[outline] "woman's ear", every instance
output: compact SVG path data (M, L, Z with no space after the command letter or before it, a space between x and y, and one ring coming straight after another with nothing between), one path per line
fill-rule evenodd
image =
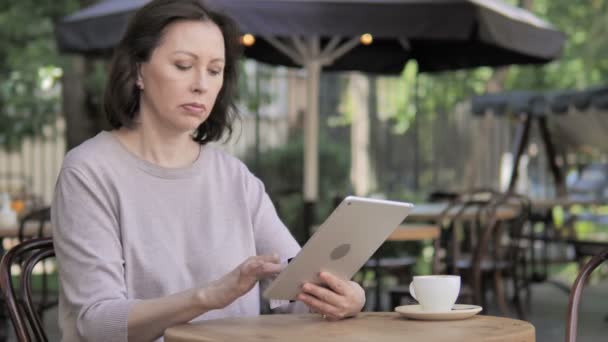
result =
M141 69L141 64L138 63L136 66L137 73L136 80L136 86L141 90L145 89L144 88L144 86L143 79Z

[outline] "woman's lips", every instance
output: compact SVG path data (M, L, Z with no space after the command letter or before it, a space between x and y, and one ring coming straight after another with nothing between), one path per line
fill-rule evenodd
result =
M182 108L188 112L196 114L202 113L206 111L206 107L203 105L201 104L190 103L182 105L181 106Z

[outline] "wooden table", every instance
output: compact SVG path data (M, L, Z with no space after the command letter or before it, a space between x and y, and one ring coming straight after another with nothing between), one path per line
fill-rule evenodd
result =
M397 342L410 341L443 342L496 341L531 342L535 341L535 328L530 323L513 319L478 315L468 319L456 321L418 321L401 318L397 313L379 312L381 313L361 313L358 317L336 322L326 321L316 314L293 315L267 315L255 317L212 320L177 326L167 329L164 335L165 342L178 342L263 341L314 342L337 341L368 341Z
M443 203L425 203L415 204L415 208L406 219L406 221L427 221L435 222L440 219L444 211L448 208L449 204L447 201ZM497 214L499 220L506 220L514 218L518 215L518 211L510 206L499 206L496 214ZM475 219L478 209L475 205L465 209L465 210L460 217L461 219L468 220ZM446 215L447 218L452 218L461 210L462 206L460 205L454 205Z
M574 205L591 206L605 205L608 204L606 200L591 199L587 200L575 199L567 197L555 197L557 198L537 199L532 199L532 206L534 210L549 210L555 207L569 207Z
M427 224L403 224L398 226L388 238L387 241L414 241L431 240L435 239L439 237L441 228L437 225Z
M17 238L19 230L19 223L12 225L0 225L0 238ZM37 222L31 221L26 223L24 231L24 237L31 237L38 236L39 232L39 223ZM51 236L51 227L50 223L46 223L43 229L43 236Z

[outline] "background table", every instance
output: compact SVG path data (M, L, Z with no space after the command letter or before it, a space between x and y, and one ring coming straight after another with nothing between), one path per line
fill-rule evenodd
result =
M298 315L268 315L246 318L237 318L214 320L182 325L170 328L165 331L165 342L192 342L203 341L207 342L232 341L285 341L294 342L313 341L317 342L334 341L377 341L390 342L394 341L457 342L472 341L531 342L535 341L535 329L530 323L513 319L478 315L468 319L456 321L418 321L401 318L397 313L385 313L361 313L358 317L336 322L329 322L314 314Z
M431 240L439 238L441 230L440 226L436 225L428 224L403 224L398 226L388 238L387 241L414 241Z
M552 209L557 206L564 207L569 207L575 205L590 206L594 206L607 205L608 203L606 200L598 199L577 199L566 197L558 197L554 198L538 199L533 199L532 202L533 209L538 210L543 210Z
M447 202L441 202L437 203L415 203L414 210L410 213L406 219L406 222L417 221L427 221L435 222L440 219L441 219L444 212L451 204ZM497 208L496 216L500 220L507 220L515 218L519 214L517 210L510 206L502 205ZM464 211L459 217L464 220L471 220L476 218L478 209L478 206L470 206L464 210ZM445 218L451 219L461 210L462 206L460 203L452 206L450 210L445 214Z
M19 223L9 225L0 225L0 238L14 238L18 237L19 229ZM39 235L39 230L40 226L38 222L27 222L24 227L24 236L29 238L30 237L34 237ZM46 223L43 228L43 236L51 236L52 231L50 223Z

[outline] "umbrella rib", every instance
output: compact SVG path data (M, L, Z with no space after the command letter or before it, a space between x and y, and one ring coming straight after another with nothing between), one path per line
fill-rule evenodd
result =
M310 51L308 51L302 38L298 36L292 36L291 39L294 46L299 53L303 58L301 59L308 59L312 57Z
M343 37L337 36L333 36L326 46L324 47L322 52L321 53L321 59L323 59L328 58L328 57L331 53L338 45L341 41Z
M279 40L273 37L267 36L269 37L265 37L265 38L270 44L290 58L291 58L293 62L300 65L304 65L303 59L304 61L305 56L298 55L298 52L293 49Z
M359 43L359 37L353 37L340 46L336 48L332 51L328 51L323 61L323 65L329 65L333 63L337 59L341 57L356 47Z

